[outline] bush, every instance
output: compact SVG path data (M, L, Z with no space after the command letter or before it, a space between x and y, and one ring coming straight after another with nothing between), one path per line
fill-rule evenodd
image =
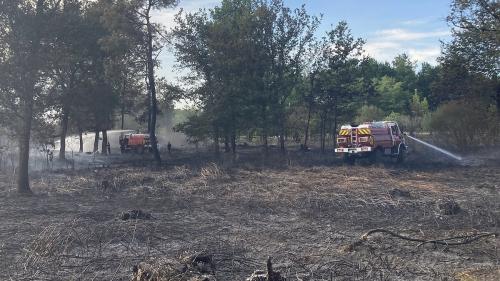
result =
M414 132L416 127L414 123L414 121L410 116L394 112L390 112L392 113L390 114L383 119L386 121L396 121L400 127L401 131L408 132Z
M422 118L421 123L421 127L422 131L426 132L430 132L431 130L432 113L428 112Z
M450 102L439 107L432 115L429 126L432 132L437 133L438 141L443 142L450 143L462 150L473 147L495 144L499 136L497 109L489 105L460 102L454 102Z
M358 112L358 114L356 118L355 119L356 123L360 124L364 122L368 122L380 120L385 116L384 112L379 108L373 105L363 105Z

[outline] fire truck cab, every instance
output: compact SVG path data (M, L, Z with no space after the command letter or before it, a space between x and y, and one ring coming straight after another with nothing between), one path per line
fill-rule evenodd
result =
M357 158L369 157L374 162L378 161L384 156L396 158L398 162L403 162L405 158L408 149L404 135L401 131L397 123L393 121L378 121L374 122L367 122L360 125L342 125L337 136L337 146L334 152L343 154L345 162L353 164Z

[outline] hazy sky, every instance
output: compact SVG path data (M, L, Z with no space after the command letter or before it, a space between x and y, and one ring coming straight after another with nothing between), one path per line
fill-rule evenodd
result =
M318 16L323 14L323 21L317 35L321 35L342 20L346 20L355 36L366 39L365 51L371 56L382 61L391 61L395 55L405 52L409 54L411 58L420 62L428 62L434 64L440 52L440 40L450 40L450 31L445 19L449 11L450 0L312 0L308 1L300 0L284 0L289 7L298 7L305 3L308 12ZM181 0L177 8L155 13L154 20L163 24L168 27L173 27L173 16L182 8L186 11L193 11L202 8L211 8L219 4L220 0ZM170 82L175 82L180 71L174 68L175 60L171 50L165 48L161 55L162 66L159 74L166 77Z

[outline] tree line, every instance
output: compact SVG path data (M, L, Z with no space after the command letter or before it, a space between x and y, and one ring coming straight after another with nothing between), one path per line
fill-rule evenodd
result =
M424 62L419 65L404 53L395 57L392 62L380 62L366 55L364 51L365 39L353 37L347 22L342 21L321 35L318 29L321 19L309 14L304 6L291 10L281 1L236 0L223 2L214 9L178 14L173 32L176 55L181 65L191 71L184 79L194 85L187 96L198 103L198 112L176 128L189 136L193 142L211 139L215 146L215 152L219 152L219 143L225 143L225 151L236 150L236 140L243 136L246 142L258 138L267 153L269 136L277 137L280 150L284 153L286 140L292 139L307 148L311 135L316 136L322 151L329 145L335 147L335 135L340 124L386 119L398 121L409 132L437 130L457 135L448 141L462 147L485 140L498 142L498 114L500 107L500 90L498 81L499 47L498 41L499 5L494 1L453 1L448 21L452 27L453 41L443 44L443 52L436 66ZM469 111L470 115L463 116L463 111Z
M100 134L107 144L107 130L117 127L123 128L125 115L135 115L139 121L144 123L151 137L155 163L162 163L156 140L156 116L160 110L171 110L174 101L182 98L196 103L196 112L174 129L185 133L192 142L210 141L216 154L220 153L222 143L226 151L236 152L237 144L243 136L248 142L258 139L267 154L271 139L277 139L279 149L284 152L291 141L300 142L305 149L314 137L323 152L334 145L337 128L343 123L388 119L399 121L410 131L438 130L452 134L474 131L473 137L458 145L465 145L486 134L494 141L498 140L498 114L500 107L500 94L498 78L499 55L498 48L499 5L496 1L478 0L453 0L448 21L452 29L453 40L444 44L437 66L426 63L418 65L405 54L398 55L392 62L380 62L368 56L364 50L365 39L354 37L347 22L341 21L322 34L318 29L323 18L309 14L305 6L294 9L287 7L282 0L223 0L216 8L176 14L174 29L168 30L151 20L152 11L182 5L172 0L0 0L0 125L5 128L18 140L19 166L16 171L18 191L29 192L29 160L30 144L46 142L56 136L61 140L59 158L65 159L65 137L71 133L78 134L82 151L82 132L95 131L94 151L98 151ZM188 70L188 74L182 77L182 89L157 76L155 71L159 66L158 56L166 45L172 46L180 68Z
M174 0L114 0L109 1L51 0L9 0L0 2L0 122L18 139L19 165L16 171L18 190L22 192L30 192L28 172L31 141L44 142L59 134L61 142L59 157L65 159L65 140L69 127L78 133L81 141L83 131L94 131L96 136L94 149L96 151L101 131L104 147L107 142L106 130L112 128L116 112L120 112L122 120L125 113L132 110L143 111L146 117L156 163L161 161L155 136L157 105L157 83L154 71L158 64L156 57L162 44L162 28L151 21L151 12L155 9L169 8L177 4ZM54 125L59 127L57 132L53 132Z

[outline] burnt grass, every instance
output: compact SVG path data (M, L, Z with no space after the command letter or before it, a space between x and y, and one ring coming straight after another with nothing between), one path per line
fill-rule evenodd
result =
M265 269L266 257L273 256L274 266L288 280L498 280L500 276L500 241L498 236L491 236L463 245L452 246L415 243L380 233L372 235L360 245L350 248L368 230L381 228L414 238L430 240L488 232L498 233L500 224L500 167L497 163L475 166L461 166L442 162L430 163L427 158L414 158L401 167L391 163L371 165L361 163L354 166L344 165L337 159L304 153L264 159L250 149L235 159L228 155L217 161L203 154L174 151L174 156L165 156L167 164L160 168L150 168L145 161L124 163L106 168L94 168L75 171L39 172L32 176L33 196L20 196L14 193L11 176L0 175L0 280L132 280L132 266L142 261L158 258L175 258L186 254L204 252L213 256L216 280L245 280L255 269ZM454 206L452 213L439 207L447 204ZM121 217L129 213L146 215L129 216L126 220Z

